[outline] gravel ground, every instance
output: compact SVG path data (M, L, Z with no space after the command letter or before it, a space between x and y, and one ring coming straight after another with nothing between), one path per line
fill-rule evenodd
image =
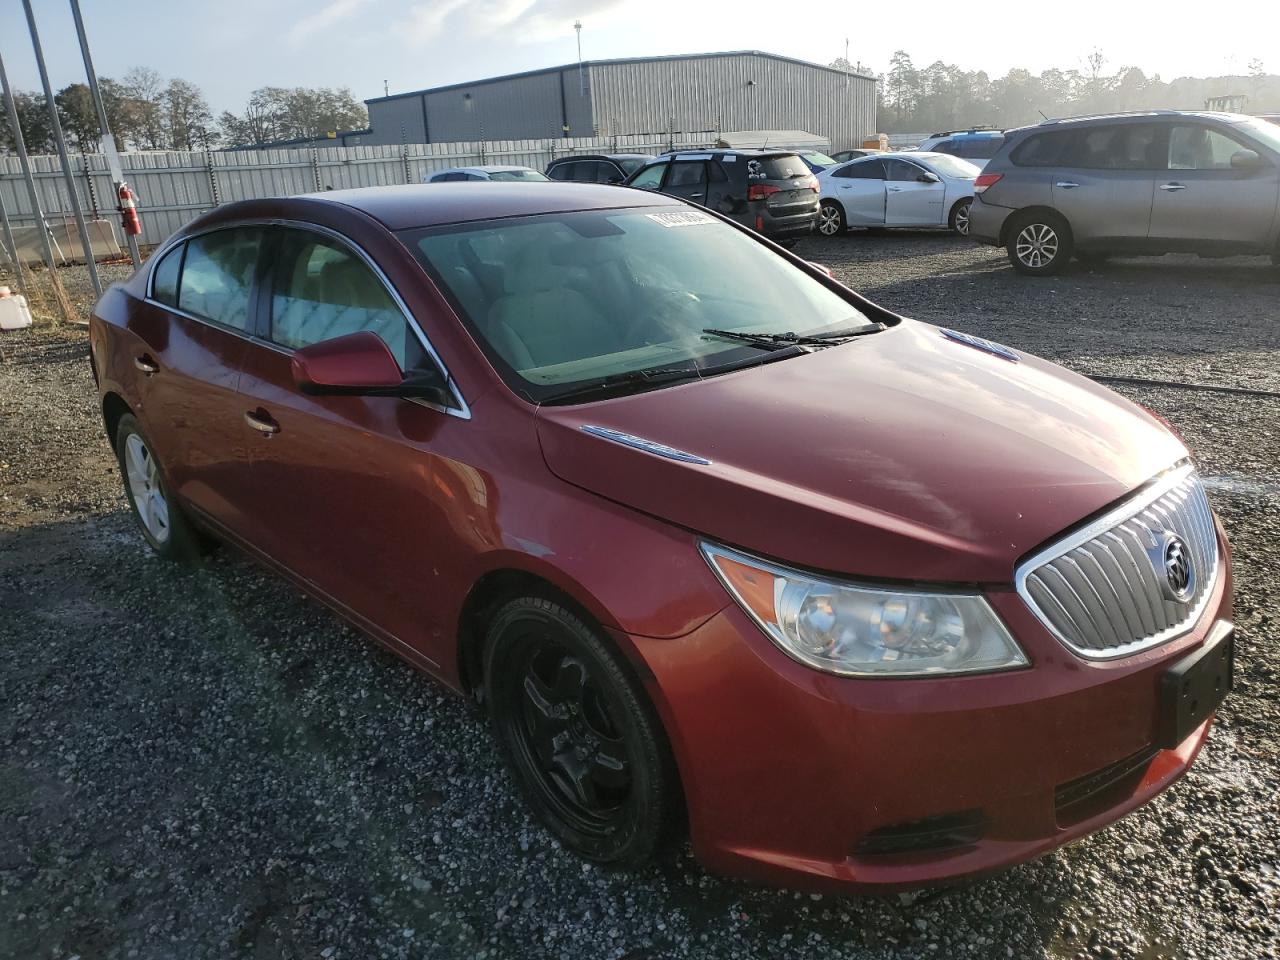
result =
M647 871L618 875L582 865L533 824L508 783L477 714L274 578L223 550L194 572L153 559L133 531L97 415L83 332L38 330L0 336L0 726L0 957L386 957L745 958L1239 958L1280 957L1280 726L1274 693L1280 638L1276 591L1280 535L1280 400L1128 386L1121 390L1166 415L1196 451L1236 550L1239 683L1196 767L1162 798L1094 837L990 880L908 896L845 899L763 889L705 874L679 844ZM1128 260L1039 282L1013 275L998 252L924 233L805 242L800 250L891 309L998 340L1087 371L1280 389L1279 275L1262 261Z

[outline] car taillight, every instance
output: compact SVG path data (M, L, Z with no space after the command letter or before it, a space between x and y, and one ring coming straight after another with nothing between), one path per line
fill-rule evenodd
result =
M991 186L998 182L1002 178L1003 174L992 174L982 173L974 180L974 194L982 194Z
M749 186L747 197L749 201L754 200L762 200L773 194L780 193L782 188L769 184L754 184Z

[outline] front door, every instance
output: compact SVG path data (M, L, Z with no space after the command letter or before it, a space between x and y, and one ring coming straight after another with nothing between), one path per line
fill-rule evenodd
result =
M354 250L328 235L290 228L273 229L264 336L248 348L240 384L243 433L250 447L262 524L254 542L265 554L360 619L378 635L393 638L438 665L449 633L439 621L432 583L438 571L431 559L448 532L456 497L451 465L432 453L444 431L467 428L467 422L421 403L392 397L308 396L297 388L290 369L294 349L365 329L382 337L407 374L435 362L383 281Z
M945 186L938 177L915 163L900 159L886 159L886 226L941 226L946 220L945 195Z
M1151 239L1174 249L1219 245L1224 249L1264 250L1271 235L1280 196L1280 173L1272 161L1261 159L1261 151L1215 127L1198 123L1178 123L1171 127L1168 145L1168 169L1157 176L1150 230ZM1259 166L1238 166L1232 160L1244 151L1252 151L1259 159Z

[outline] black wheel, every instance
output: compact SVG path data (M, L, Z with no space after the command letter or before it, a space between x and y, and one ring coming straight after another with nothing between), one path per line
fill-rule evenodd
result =
M1063 218L1051 212L1033 212L1017 215L1008 228L1008 240L1006 246L1009 260L1015 269L1027 275L1050 275L1060 273L1072 258L1073 244L1069 226Z
M963 237L967 237L969 233L969 216L973 198L966 198L959 201L952 207L949 218L949 226L954 232Z
M117 425L115 448L126 495L144 538L156 553L168 559L189 561L198 558L205 550L208 542L193 526L170 494L163 470L153 453L151 445L133 414L124 414Z
M605 865L634 866L648 859L661 841L678 787L669 748L656 714L623 660L597 632L573 612L547 598L525 597L506 603L493 618L486 637L485 690L491 722L502 753L521 790L542 822L565 846L582 857Z
M818 233L825 237L834 237L843 234L846 229L846 224L844 212L842 206L836 201L826 200L821 203L817 226Z

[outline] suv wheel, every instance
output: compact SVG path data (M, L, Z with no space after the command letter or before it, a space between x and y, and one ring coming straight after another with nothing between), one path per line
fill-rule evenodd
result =
M969 221L972 198L965 198L956 203L951 210L949 221L950 228L960 236L965 237L969 236Z
M1006 248L1010 262L1015 269L1026 275L1050 275L1060 273L1072 258L1073 244L1069 226L1063 218L1050 212L1034 212L1017 216L1009 228Z
M827 200L822 202L817 223L818 232L825 237L833 237L842 234L846 228L844 213L839 203Z

